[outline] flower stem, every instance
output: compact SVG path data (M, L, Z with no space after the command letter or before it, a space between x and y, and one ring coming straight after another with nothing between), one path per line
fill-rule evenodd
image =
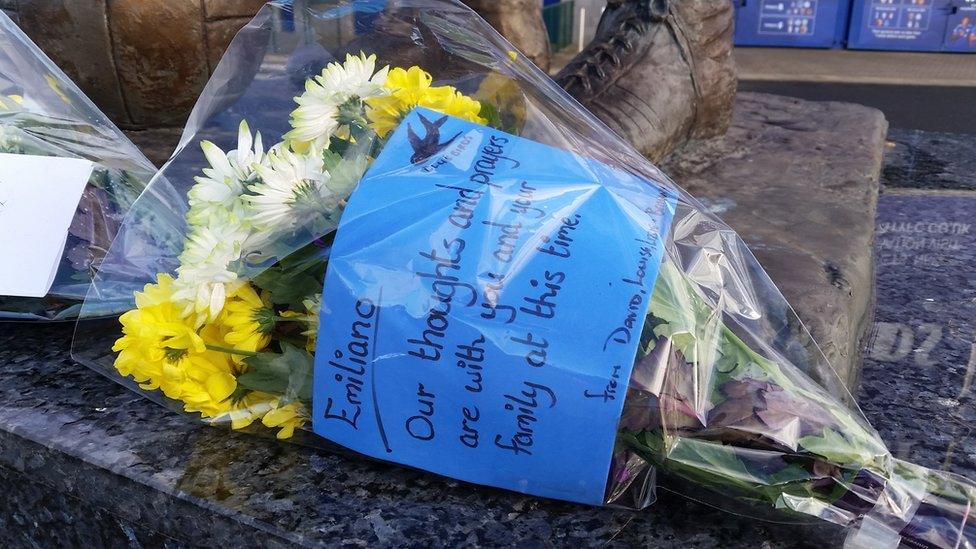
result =
M206 344L206 348L209 350L231 354L246 356L251 357L259 355L255 352L254 352L235 349L216 345Z

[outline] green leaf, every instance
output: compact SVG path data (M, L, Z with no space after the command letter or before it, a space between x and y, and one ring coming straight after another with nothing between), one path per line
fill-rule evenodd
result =
M738 453L741 449L736 447L708 441L688 438L682 438L668 450L665 467L670 468L684 469L686 474L690 473L703 479L711 479L710 483L718 483L737 488L748 492L763 484L762 478L747 468L740 458Z
M482 101L479 116L487 121L486 125L493 128L501 129L503 124L500 113L493 103L486 101Z
M333 136L330 140L328 150L331 153L341 158L351 146L351 142L349 140Z
M747 349L746 349L726 337L721 340L721 346L719 351L720 355L716 363L716 369L721 374L731 374L737 371L739 378L753 361ZM752 377L757 378L754 374Z
M252 280L260 289L270 291L272 302L301 311L304 307L302 301L322 291L324 275L326 270L328 249L314 244L309 244L282 259L256 276ZM327 244L333 235L331 234L323 238Z
M343 157L341 153L327 149L322 151L324 169L330 172L334 170L341 162Z
M694 290L675 265L668 261L662 261L659 277L652 294L649 313L662 321L654 329L654 335L669 338L687 361L705 367L711 367L716 358L720 346L722 326L720 313L711 308Z
M287 305L291 308L301 309L303 300L322 290L322 282L311 274L300 272L283 272L275 268L262 273L254 279L254 283L261 288L270 292L273 303Z
M835 464L846 467L858 467L870 464L874 461L874 456L863 448L851 443L849 440L833 429L825 428L822 436L805 436L798 439L799 446L808 452L822 457Z
M310 353L292 344L281 342L283 353L262 353L244 360L248 370L237 378L238 384L250 390L259 391L281 396L281 405L297 400L310 401L314 358Z

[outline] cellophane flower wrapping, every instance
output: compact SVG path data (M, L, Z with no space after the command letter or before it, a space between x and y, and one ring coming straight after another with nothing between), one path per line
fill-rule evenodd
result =
M87 294L93 274L114 240L126 212L157 170L138 149L6 15L0 12L0 154L83 159L93 162L93 168L67 233L62 255L47 296L0 295L0 320L45 320L72 319L76 317ZM5 257L0 260L3 270L19 269L22 265L18 258ZM54 194L61 192L56 181L51 181L48 191ZM1 235L0 238L23 238L15 232ZM47 212L37 211L38 219L43 219Z
M73 345L74 357L162 403L209 423L288 439L323 440L349 450L464 480L547 497L640 509L653 502L657 483L742 514L787 520L819 519L850 527L850 544L889 545L904 540L939 547L971 547L973 487L966 479L895 460L856 406L790 308L739 237L553 83L468 8L449 0L269 3L233 41L196 106L175 155L132 209L87 300ZM87 321L123 307L120 317Z

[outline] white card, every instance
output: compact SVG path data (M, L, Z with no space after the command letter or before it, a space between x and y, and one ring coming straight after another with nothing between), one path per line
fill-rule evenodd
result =
M88 160L42 156L6 154L0 153L0 296L44 297L51 287L62 257L68 234L68 230L93 169L93 163Z

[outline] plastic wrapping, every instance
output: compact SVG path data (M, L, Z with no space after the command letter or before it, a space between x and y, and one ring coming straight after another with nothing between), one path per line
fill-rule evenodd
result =
M77 316L90 285L92 276L114 239L125 213L145 187L156 170L144 156L7 16L0 12L0 153L92 160L94 167L69 229L62 259L47 296L43 298L0 296L0 319L71 319ZM2 260L12 265L18 264L9 257ZM51 192L59 192L52 184Z
M466 7L447 0L271 3L235 38L194 110L178 150L133 208L94 283L73 343L73 357L151 398L215 424L288 438L309 429L349 449L466 480L546 496L639 509L653 503L657 478L667 479L672 489L741 514L791 521L817 518L850 527L851 546L889 546L974 547L976 540L971 509L976 493L968 479L896 461L860 412L784 299L738 236L574 101ZM118 319L88 321L118 309L131 309Z

